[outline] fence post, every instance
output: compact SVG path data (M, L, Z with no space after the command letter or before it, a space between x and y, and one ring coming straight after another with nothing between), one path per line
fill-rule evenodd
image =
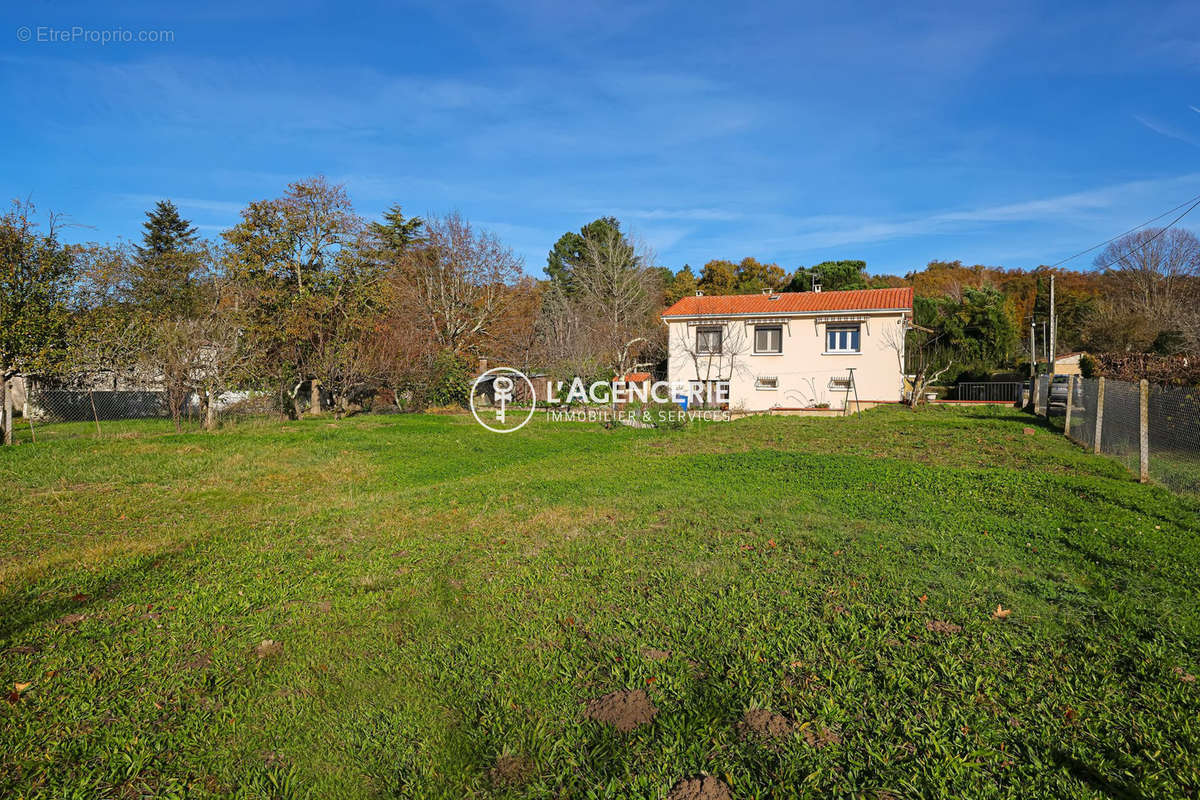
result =
M1068 389L1065 409L1064 436L1070 438L1073 399L1073 394L1075 383L1075 376L1071 374L1068 378Z
M1147 379L1141 379L1140 384L1140 472L1139 476L1140 482L1145 483L1149 482L1149 385Z
M1097 454L1101 453L1101 442L1103 423L1105 384L1105 377L1098 378L1097 401L1095 431L1093 452Z

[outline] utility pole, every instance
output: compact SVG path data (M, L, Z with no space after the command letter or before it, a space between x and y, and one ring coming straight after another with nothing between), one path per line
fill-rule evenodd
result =
M1049 327L1048 358L1048 374L1053 376L1055 372L1056 338L1055 288L1055 276L1050 274L1049 305L1050 322Z
M1030 352L1031 356L1030 371L1030 376L1031 380L1036 378L1037 346L1036 343L1036 325L1035 318L1031 315L1030 322Z

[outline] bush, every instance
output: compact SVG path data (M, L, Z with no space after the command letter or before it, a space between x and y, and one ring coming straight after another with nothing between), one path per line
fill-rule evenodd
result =
M1086 379L1097 377L1098 369L1097 360L1087 353L1081 355L1079 362L1079 366L1082 377Z
M423 405L434 406L445 406L454 405L465 406L468 402L471 389L474 380L469 359L444 349L434 359L432 365Z

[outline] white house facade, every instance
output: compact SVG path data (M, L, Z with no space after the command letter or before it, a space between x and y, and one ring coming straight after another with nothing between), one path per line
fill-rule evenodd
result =
M912 318L913 290L909 288L685 297L661 314L668 328L670 382L686 382L711 397L723 392L732 410L763 411L773 409L844 408L846 403L893 402L902 398L905 331Z

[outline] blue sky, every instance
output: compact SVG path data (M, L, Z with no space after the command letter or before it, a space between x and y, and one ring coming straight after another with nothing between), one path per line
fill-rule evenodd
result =
M360 212L375 216L396 201L416 215L455 210L498 233L539 276L554 239L602 214L616 215L670 267L749 255L790 268L831 258L864 258L872 273L903 273L936 258L1023 268L1056 261L1200 194L1200 3L699 3L695 2L335 3L308 2L94 3L30 0L0 10L0 101L7 110L0 131L0 183L11 198L31 196L41 208L69 213L77 241L137 236L145 209L161 198L172 198L206 235L216 236L250 200L278 196L290 180L321 173L347 186ZM46 42L43 28L171 30L172 43ZM21 26L29 27L33 41L18 41Z

